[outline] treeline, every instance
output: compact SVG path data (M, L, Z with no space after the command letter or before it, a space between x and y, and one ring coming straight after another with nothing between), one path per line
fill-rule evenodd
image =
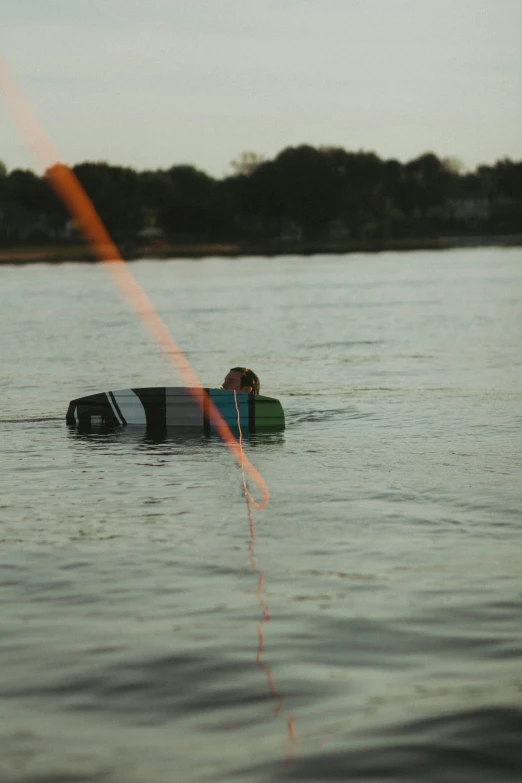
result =
M73 169L114 239L121 243L160 240L179 243L225 241L264 242L274 240L291 242L320 240L410 238L472 233L491 234L522 233L522 163L505 159L467 173L455 162L427 153L406 163L383 159L369 151L349 152L341 148L302 146L285 148L271 161L246 153L233 166L233 174L218 180L190 165L177 165L164 170L142 171L100 162L82 162ZM72 241L74 233L64 209L45 179L27 170L8 170L0 163L0 240L3 244L32 241Z

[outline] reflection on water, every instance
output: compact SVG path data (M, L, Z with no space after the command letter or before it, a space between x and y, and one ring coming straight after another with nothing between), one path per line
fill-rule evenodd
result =
M67 426L67 434L70 439L91 443L97 447L114 443L123 443L136 444L142 447L149 445L170 444L174 450L198 448L222 443L217 434L203 434L198 427L198 433L180 431L180 427L172 428L148 428L144 425L118 425L112 426L93 424ZM285 442L284 433L280 432L272 433L258 433L254 434L242 433L242 439L248 442L250 448L282 446ZM231 428L232 434L239 438L239 430L235 431Z

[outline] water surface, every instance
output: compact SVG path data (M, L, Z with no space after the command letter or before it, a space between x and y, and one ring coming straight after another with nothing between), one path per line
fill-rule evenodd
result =
M2 356L0 446L0 508L2 631L0 639L0 779L11 783L253 781L519 781L522 776L521 482L522 408L522 252L518 248L333 257L137 262L130 267L206 386L219 386L229 367L247 363L260 375L263 393L280 398L288 418L285 433L251 438L244 450L267 481L272 499L250 529L240 473L218 440L154 439L137 427L88 437L66 427L64 417L70 398L108 389L181 383L119 295L104 267L77 264L0 267Z

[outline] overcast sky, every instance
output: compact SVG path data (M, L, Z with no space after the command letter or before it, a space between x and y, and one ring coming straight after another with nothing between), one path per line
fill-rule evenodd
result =
M382 157L409 160L426 151L458 158L469 168L505 157L522 160L522 0L2 0L0 11L0 50L65 162L72 164L85 160L104 160L141 169L190 163L218 178L230 172L230 163L248 149L272 159L283 147L304 143L374 151ZM38 170L4 105L0 106L0 158L11 169L20 165Z

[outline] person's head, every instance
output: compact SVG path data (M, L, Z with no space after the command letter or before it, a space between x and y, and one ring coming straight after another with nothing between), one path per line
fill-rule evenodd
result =
M234 390L238 392L259 394L260 386L260 382L256 374L250 369L242 367L235 367L230 369L224 380L222 388L226 390Z

